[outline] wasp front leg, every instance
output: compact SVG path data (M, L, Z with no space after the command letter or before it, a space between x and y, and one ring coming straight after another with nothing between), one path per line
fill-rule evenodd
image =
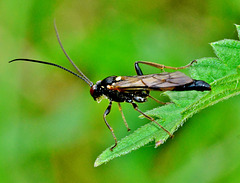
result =
M166 68L167 69L171 69L175 70L184 69L191 66L194 63L198 61L194 60L192 61L191 61L188 65L180 67L176 67L166 66L164 65L151 62L143 61L136 61L134 65L135 65L135 68L137 75L143 75L142 70L140 68L139 63L155 67L160 69L163 70Z
M109 149L112 151L114 147L115 148L117 145L117 141L116 137L112 128L109 124L106 119L106 116L110 113L112 104L112 102L111 100L106 110L105 111L103 116L105 123L111 132L113 137L115 141L115 145Z
M121 104L118 102L118 104L119 110L122 116L122 118L126 127L127 127L127 131L130 131L130 129L128 125L122 110Z

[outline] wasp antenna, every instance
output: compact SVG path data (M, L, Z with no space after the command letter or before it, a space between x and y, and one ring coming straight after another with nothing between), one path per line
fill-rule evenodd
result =
M60 46L65 55L70 62L79 73L84 79L83 80L89 84L91 87L93 84L93 82L88 79L83 73L75 64L71 59L65 50L61 42L59 34L57 28L55 21L54 19L54 26L57 38Z
M78 77L88 83L85 78L77 74L72 71L61 66L53 63L42 61L31 59L25 59L19 58L21 59L16 59L9 61L9 63L17 61L23 61L34 62L38 63L45 64L57 67L62 69Z

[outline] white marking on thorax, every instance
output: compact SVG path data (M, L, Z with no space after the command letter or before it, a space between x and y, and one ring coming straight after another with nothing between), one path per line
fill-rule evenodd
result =
M121 78L123 77L119 76L114 80L119 81L123 79Z

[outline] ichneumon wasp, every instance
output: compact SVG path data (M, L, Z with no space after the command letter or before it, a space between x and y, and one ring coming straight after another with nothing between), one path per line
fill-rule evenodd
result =
M193 90L202 91L211 90L211 86L204 81L200 80L195 80L178 71L172 72L165 72L154 74L144 75L139 65L140 63L143 64L148 65L164 70L164 68L169 69L177 70L186 68L191 66L196 60L185 66L179 67L175 67L167 66L151 62L141 61L135 62L135 68L137 75L135 76L111 76L99 81L95 84L85 76L81 70L77 67L68 55L65 50L60 40L56 25L54 24L55 31L60 46L65 55L70 62L74 67L77 70L78 74L59 65L53 63L31 59L22 59L22 58L11 60L10 62L20 61L24 61L33 62L50 65L60 68L78 77L86 82L90 87L90 93L94 100L100 102L102 97L109 99L109 104L103 115L105 123L111 132L115 142L114 146L111 147L111 152L117 145L117 140L112 128L107 121L106 117L111 111L112 102L117 102L120 111L124 122L128 130L130 130L127 123L122 111L121 102L131 103L134 109L140 113L145 117L156 124L161 128L171 137L173 136L170 132L152 118L141 111L136 103L141 103L146 102L148 97L154 100L159 103L164 104L164 103L156 99L150 95L150 91L180 91Z

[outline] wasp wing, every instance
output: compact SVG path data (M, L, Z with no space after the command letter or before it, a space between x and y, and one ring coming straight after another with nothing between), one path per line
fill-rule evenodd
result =
M185 75L184 73L178 71L176 72L170 72L172 73L165 72L157 74L144 75L138 76L122 76L121 79L112 85L112 89L115 90L139 90L137 89L146 90L163 90L161 91L171 90L178 86L181 86L193 82L193 79Z

